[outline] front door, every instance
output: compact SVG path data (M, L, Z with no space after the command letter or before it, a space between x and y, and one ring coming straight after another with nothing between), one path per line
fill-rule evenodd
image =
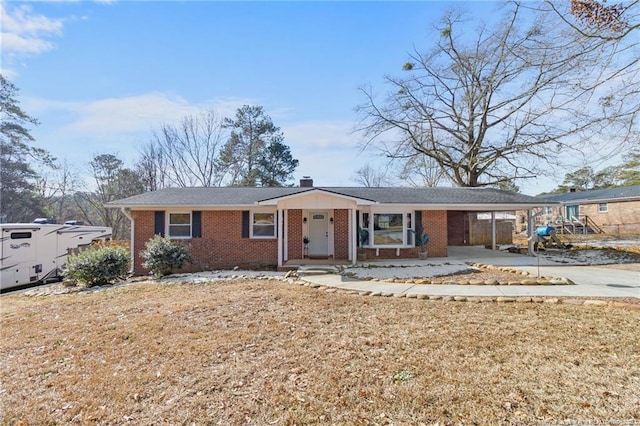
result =
M309 257L328 257L329 252L328 223L328 217L330 215L326 212L309 212Z
M579 206L577 205L569 205L567 206L566 207L566 218L568 221L572 221L573 217L574 217L578 218L579 214Z

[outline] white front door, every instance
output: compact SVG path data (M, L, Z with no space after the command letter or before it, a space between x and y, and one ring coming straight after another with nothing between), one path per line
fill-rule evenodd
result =
M328 256L329 252L328 218L329 216L328 212L325 211L321 212L309 212L309 256L320 256L324 257Z

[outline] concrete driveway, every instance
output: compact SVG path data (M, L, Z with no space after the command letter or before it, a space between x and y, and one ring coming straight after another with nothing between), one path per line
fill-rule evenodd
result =
M459 263L471 262L497 266L507 266L531 273L534 276L566 277L575 282L576 286L482 286L394 284L378 282L350 280L338 275L311 277L305 278L319 284L349 289L414 294L479 296L540 296L563 297L633 297L640 298L640 264L625 264L580 266L558 263L544 258L491 250L479 246L469 247L451 247L447 248L449 256L443 258L383 260L370 260L366 262L381 267L386 265L390 267L405 267L409 265Z

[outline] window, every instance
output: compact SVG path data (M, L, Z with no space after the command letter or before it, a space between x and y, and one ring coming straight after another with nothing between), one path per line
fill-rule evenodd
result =
M403 218L405 214L399 213L392 213L388 214L373 214L373 244L383 246L400 246L404 245L404 239L403 237L405 230Z
M608 212L608 203L599 203L598 206L598 212Z
M274 238L276 235L275 217L275 213L263 213L253 212L252 215L252 228L251 226L252 233L251 238Z
M10 235L10 239L29 239L32 237L32 233L30 232L12 232Z
M191 213L169 213L168 235L172 238L191 238Z
M547 206L543 208L545 209L544 210L543 214L546 215L552 215L553 213L553 207Z

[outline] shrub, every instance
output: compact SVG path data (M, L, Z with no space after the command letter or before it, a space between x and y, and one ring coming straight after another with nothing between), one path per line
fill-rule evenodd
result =
M183 267L185 263L191 261L191 257L185 247L172 241L170 238L156 235L145 243L145 250L141 252L141 256L144 260L143 267L149 270L157 277L168 275Z
M69 256L66 263L64 276L68 279L85 284L89 287L110 283L117 279L125 277L129 270L129 253L127 249L123 247L113 246L104 246L102 247L85 250L76 255Z

